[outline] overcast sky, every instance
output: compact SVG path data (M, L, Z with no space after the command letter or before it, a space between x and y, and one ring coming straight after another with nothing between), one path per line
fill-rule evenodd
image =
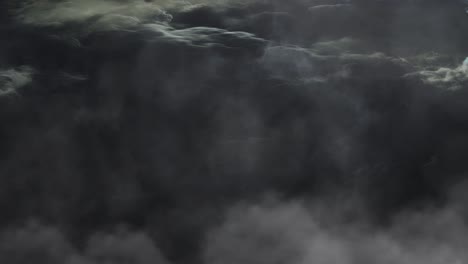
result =
M0 262L11 264L263 264L468 264L467 239L468 106L468 18L463 1L433 0L238 0L233 1L107 0L32 0L1 2L0 9L0 163Z

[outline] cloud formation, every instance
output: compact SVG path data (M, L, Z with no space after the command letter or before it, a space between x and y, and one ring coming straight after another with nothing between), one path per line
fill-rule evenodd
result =
M392 226L385 230L376 230L362 223L344 222L335 223L336 215L329 219L332 208L314 208L303 202L294 201L285 203L270 202L251 205L241 205L236 207L229 212L224 223L212 231L207 240L207 247L204 254L206 263L339 263L347 264L360 263L406 263L410 264L429 263L433 264L452 263L464 263L468 257L464 249L467 242L464 235L466 228L456 211L448 209L402 215L395 222Z
M13 94L17 92L17 90L25 86L26 86L32 82L32 76L34 72L31 68L27 67L22 67L18 69L12 69L0 71L0 95L5 96L3 95Z
M464 251L466 228L465 196L468 152L468 110L466 102L468 23L464 4L458 1L341 1L315 0L187 1L87 0L78 2L37 0L33 1L6 1L0 8L2 42L0 46L0 167L0 263L56 263L79 264L118 263L204 264L237 263L427 263L434 264L467 262ZM272 192L276 198L263 198Z
M90 237L86 243L85 249L81 251L68 241L65 235L57 228L44 226L37 223L30 223L26 227L7 230L1 235L0 258L3 261L9 263L27 263L33 260L37 263L55 263L78 264L119 263L130 263L141 264L154 263L163 264L168 263L149 237L142 233L134 233L129 231L121 230L116 233L110 234L96 234Z
M436 70L430 71L432 70L426 70L419 72L425 82L439 87L451 89L463 89L468 79L468 59L465 59L461 65L457 67L453 68L448 68L444 67Z

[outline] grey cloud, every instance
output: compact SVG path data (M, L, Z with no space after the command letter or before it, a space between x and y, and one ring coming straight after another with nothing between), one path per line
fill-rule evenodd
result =
M468 64L466 59L461 65L453 68L443 67L436 70L424 70L417 73L425 82L431 85L446 89L455 90L464 88L468 80Z
M90 238L85 253L86 257L94 261L90 263L119 263L123 262L135 264L148 264L152 263L159 264L165 264L169 263L165 258L160 251L154 244L150 237L143 233L126 233L124 232L120 234L97 234Z
M131 19L136 21L142 19L160 16L164 14L160 7L153 3L138 2L134 1L122 2L109 0L105 1L86 0L78 2L66 1L60 1L56 2L47 0L40 0L38 1L31 1L24 3L17 11L17 19L24 24L39 25L47 26L48 25L60 25L69 22L85 22L90 19L97 18L98 20L96 26L101 25L103 29L110 27L115 26L115 23L122 23L122 21Z
M437 264L467 259L460 247L465 244L464 195L454 202L450 188L465 180L467 173L468 142L466 70L460 59L466 57L466 11L453 1L299 1L185 1L89 0L81 1L28 1L12 14L0 9L4 40L0 45L0 91L0 123L0 223L5 257L23 263L34 259L48 263L87 264L110 263L268 263L424 263ZM255 202L271 191L279 196L277 201ZM29 219L37 219L46 225L22 226ZM121 224L129 228L114 229Z
M413 67L409 62L401 58L394 58L381 53L365 52L359 48L359 41L355 41L350 39L340 39L335 41L319 42L313 45L310 49L294 46L272 46L266 49L262 62L276 77L307 80L312 81L325 82L331 79L347 78L368 79L398 78L403 76Z
M113 263L147 264L151 263L162 264L170 263L165 258L149 236L141 232L133 232L121 230L114 233L97 233L88 238L84 250L80 250L71 243L68 240L62 231L55 227L46 226L33 222L31 222L24 227L20 228L11 228L1 233L0 238L0 261L7 263L25 264L34 261L34 263L45 264L88 264Z
M193 28L175 30L168 27L155 24L150 25L146 25L145 28L158 33L157 34L156 41L167 41L177 43L184 43L195 46L204 47L211 47L222 46L228 48L235 48L250 49L254 50L258 47L263 47L265 40L256 37L252 34L244 32L233 32L217 28L201 27L191 27Z
M467 227L456 211L450 208L431 210L415 214L403 214L392 225L389 229L383 230L375 229L370 225L362 222L354 223L324 221L333 210L333 206L327 206L327 210L318 210L304 202L293 201L289 202L270 202L254 204L244 204L235 207L228 212L226 219L221 225L210 232L206 240L205 261L212 264L221 263L345 263L351 264L358 263L401 263L410 264L429 263L433 264L454 263L464 263L468 257L463 248L467 241L464 235Z
M32 68L25 66L16 69L12 69L0 71L0 96L8 95L17 93L19 89L31 84L34 72Z
M349 4L331 4L329 5L316 5L309 8L309 10L312 14L313 15L320 15L319 11L320 12L328 12L333 11L335 12L339 10L340 9L350 8L353 6Z
M20 264L25 263L29 263L32 259L37 263L65 263L69 257L75 253L74 247L70 244L66 238L58 229L50 227L46 227L33 223L33 222L24 228L7 230L0 235L0 259L6 263L16 263Z

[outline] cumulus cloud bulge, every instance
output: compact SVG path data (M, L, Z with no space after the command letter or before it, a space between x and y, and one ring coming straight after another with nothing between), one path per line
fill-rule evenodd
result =
M468 2L456 0L146 0L3 0L0 4L0 256L0 264L384 264L468 264L468 48Z

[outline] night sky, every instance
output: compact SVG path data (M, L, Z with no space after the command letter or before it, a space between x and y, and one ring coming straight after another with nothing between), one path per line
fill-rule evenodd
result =
M2 0L0 9L0 264L464 264L468 261L468 3L456 0L173 0Z

